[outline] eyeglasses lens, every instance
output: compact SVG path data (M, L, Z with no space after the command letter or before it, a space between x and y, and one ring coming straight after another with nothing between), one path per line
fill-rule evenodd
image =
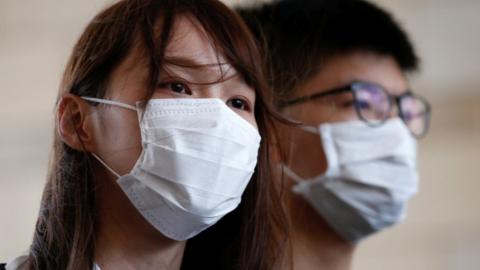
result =
M391 103L390 98L387 92L379 87L374 85L362 84L357 84L353 86L353 88L355 94L357 110L359 114L359 117L368 123L373 124L380 124L388 118L390 113L391 107Z
M402 117L405 123L414 135L420 137L426 133L428 126L428 105L421 99L414 96L406 96L400 99L400 105Z

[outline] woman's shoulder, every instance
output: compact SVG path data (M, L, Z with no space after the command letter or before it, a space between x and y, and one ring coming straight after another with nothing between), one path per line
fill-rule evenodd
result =
M12 260L6 264L2 266L0 266L0 270L27 270L28 268L28 254L24 254L22 255L17 257Z
M5 264L6 263L0 263L0 270L27 270L29 269L28 264L28 257L29 257L27 253L24 254L15 258L9 262ZM95 263L92 270L101 270L101 268L96 264Z

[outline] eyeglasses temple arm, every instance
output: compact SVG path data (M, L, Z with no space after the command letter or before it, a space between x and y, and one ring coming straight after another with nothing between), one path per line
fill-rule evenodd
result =
M332 95L351 90L351 86L349 85L338 88L333 89L328 91L316 93L309 95L292 99L284 102L282 107L285 107L301 103L307 102L307 101L327 96Z

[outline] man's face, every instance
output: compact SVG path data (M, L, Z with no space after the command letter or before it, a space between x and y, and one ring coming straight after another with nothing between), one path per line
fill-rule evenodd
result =
M292 98L302 97L344 86L354 81L365 81L375 83L381 86L392 95L400 95L407 91L407 82L399 66L392 57L361 51L356 51L351 53L339 55L331 57L324 62L319 72L304 84L299 87ZM329 123L358 120L353 103L353 96L349 91L340 94L328 96L289 106L283 111L289 117L305 124L316 126L323 123ZM287 135L282 147L286 147L288 155L287 165L302 178L311 178L325 172L327 164L319 136L294 127L288 127Z

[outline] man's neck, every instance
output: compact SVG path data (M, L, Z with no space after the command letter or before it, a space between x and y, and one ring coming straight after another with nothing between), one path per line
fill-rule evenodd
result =
M355 246L342 239L303 198L294 194L291 194L290 206L286 209L289 209L289 216L291 223L291 236L293 269L298 270L311 270L315 269L336 270L350 270Z

